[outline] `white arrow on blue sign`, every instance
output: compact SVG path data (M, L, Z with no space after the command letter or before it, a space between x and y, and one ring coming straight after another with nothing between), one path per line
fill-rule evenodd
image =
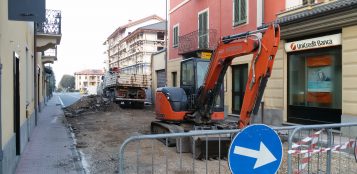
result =
M275 174L279 168L281 163L282 157L283 152L281 140L275 131L269 127L265 125L261 124L252 125L245 128L239 133L234 138L229 149L228 160L229 165L230 169L233 174L249 174L253 173L258 174Z

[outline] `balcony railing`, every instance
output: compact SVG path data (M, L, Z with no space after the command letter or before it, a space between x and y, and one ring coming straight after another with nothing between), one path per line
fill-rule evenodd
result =
M57 57L57 48L52 48L50 49L49 49L45 51L42 52L42 57Z
M46 12L46 21L42 23L38 23L37 26L37 33L41 34L60 35L61 33L61 11L59 10L53 10L47 9Z
M179 37L178 50L178 54L183 54L192 52L200 50L213 50L217 47L218 41L217 30L213 29L208 29L207 32L203 34L202 32L198 31L198 30Z
M280 14L284 15L284 14L293 12L301 10L305 10L306 8L310 8L316 5L320 4L324 2L324 0L300 0L300 1L293 5L288 7L284 10L283 11L282 10Z

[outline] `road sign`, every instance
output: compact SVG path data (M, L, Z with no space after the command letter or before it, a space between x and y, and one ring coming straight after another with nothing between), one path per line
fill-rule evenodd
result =
M282 158L282 144L280 138L274 130L267 126L262 124L252 125L247 127L237 134L233 140L229 149L228 160L229 165L230 169L233 174L275 174L279 168Z

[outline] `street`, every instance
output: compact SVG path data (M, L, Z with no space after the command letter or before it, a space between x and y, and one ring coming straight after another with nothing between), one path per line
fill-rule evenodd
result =
M80 93L78 92L67 92L65 93L54 93L54 95L58 97L60 102L62 106L62 107L66 107L72 104L78 100L82 97Z

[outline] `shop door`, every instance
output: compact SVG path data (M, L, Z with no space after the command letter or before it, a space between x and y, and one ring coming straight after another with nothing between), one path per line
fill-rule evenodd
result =
M232 66L232 113L235 114L240 114L241 108L243 101L244 94L248 76L248 64L242 64L240 65L236 65Z

